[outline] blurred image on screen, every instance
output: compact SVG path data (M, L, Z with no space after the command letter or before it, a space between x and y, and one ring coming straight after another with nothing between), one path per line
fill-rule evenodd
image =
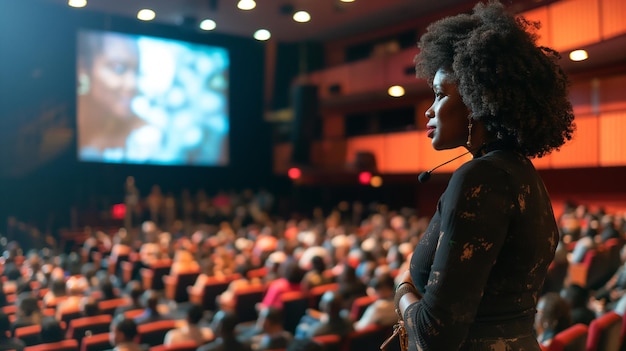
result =
M228 51L224 48L159 38L101 31L81 30L78 35L77 50L77 100L78 160L91 162L178 165L223 166L228 164L229 116L228 112L229 64Z

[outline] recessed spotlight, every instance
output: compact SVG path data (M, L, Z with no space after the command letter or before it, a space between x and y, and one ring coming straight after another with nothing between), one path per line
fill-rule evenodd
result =
M254 37L256 40L263 41L270 39L271 35L271 34L268 30L264 29L259 29L254 33Z
M79 8L85 7L87 4L87 0L68 0L68 5L72 7Z
M149 21L153 20L156 16L156 14L153 10L149 9L141 9L137 14L137 18L140 20L145 21Z
M215 29L216 27L216 22L210 19L203 19L199 25L199 28L206 31L210 31Z
M310 14L306 11L298 11L293 14L293 20L297 22L302 23L308 22L312 19L311 18Z
M256 2L253 0L239 0L237 7L242 10L251 10L255 8L256 6Z
M570 60L575 61L582 61L587 59L588 58L588 54L585 50L579 49L581 50L575 50L571 52L570 52L569 56Z
M402 86L396 85L395 85L388 88L388 94L393 97L400 97L404 96L405 92L405 90Z

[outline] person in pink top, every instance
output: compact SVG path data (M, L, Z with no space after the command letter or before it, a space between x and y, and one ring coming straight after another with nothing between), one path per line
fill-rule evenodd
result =
M297 261L288 259L283 264L281 268L282 273L282 278L279 278L271 282L268 287L267 291L259 307L259 311L269 307L282 308L283 304L281 296L284 292L301 291L301 281L303 276L303 272L298 266Z

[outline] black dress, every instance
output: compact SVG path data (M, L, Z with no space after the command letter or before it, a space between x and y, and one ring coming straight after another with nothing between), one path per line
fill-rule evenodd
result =
M524 351L541 350L532 331L538 296L558 242L558 231L549 196L541 179L530 161L518 153L506 150L493 150L464 164L453 175L438 204L437 210L426 232L414 251L410 269L412 280L424 297L406 309L404 314L411 350L489 350Z

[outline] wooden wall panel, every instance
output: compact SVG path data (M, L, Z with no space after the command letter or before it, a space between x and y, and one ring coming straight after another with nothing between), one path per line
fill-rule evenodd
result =
M599 0L562 0L549 5L549 30L551 34L552 48L559 51L564 50L574 49L586 44L594 43L600 40L599 5Z
M350 91L350 86L351 84L349 70L349 65L342 65L326 69L322 71L322 76L320 80L321 84L319 88L319 94L321 98L327 98L331 96L329 92L330 86L335 85L339 85L341 88L341 92L344 93Z
M384 145L385 161L381 168L387 173L399 174L402 173L415 173L420 171L418 164L418 153L417 155L419 141L418 139L424 136L415 131L413 132L399 133L387 135Z
M606 39L626 33L626 1L622 0L600 0L601 4L601 35L602 39Z
M611 166L626 165L626 114L625 110L620 112L606 113L601 114L599 122L600 132L600 166Z
M395 55L389 56L387 59L385 70L386 70L386 86L409 84L415 84L417 79L414 72L407 75L407 70L414 67L414 59L419 50L416 48L404 50Z
M384 145L386 137L383 133L379 135L354 137L347 140L346 155L346 164L353 164L355 160L357 152L364 151L369 151L375 156L378 168L382 173L381 167L386 163L384 151L385 149Z
M351 80L350 89L346 92L353 93L361 93L379 90L385 86L386 74L385 69L384 71L385 58L373 58L356 62L349 65L349 79Z
M600 112L613 112L619 110L626 110L626 75L620 75L601 79L599 83L599 92Z
M324 138L340 138L344 137L345 133L345 119L343 115L339 114L326 114L322 119L322 133Z
M592 80L586 80L574 82L570 88L570 101L572 104L574 112L576 116L583 115L587 115L593 113L592 98Z
M599 122L597 116L588 116L586 117L576 118L577 128L572 139L563 146L559 151L553 152L551 160L551 167L556 168L599 167Z
M341 169L346 167L347 143L345 139L336 139L334 140L325 140L314 142L311 149L311 164L316 167L331 169Z
M536 33L538 35L537 44L541 46L552 47L552 41L549 28L549 12L547 6L543 6L520 14L528 20L534 22L539 22L541 26Z

